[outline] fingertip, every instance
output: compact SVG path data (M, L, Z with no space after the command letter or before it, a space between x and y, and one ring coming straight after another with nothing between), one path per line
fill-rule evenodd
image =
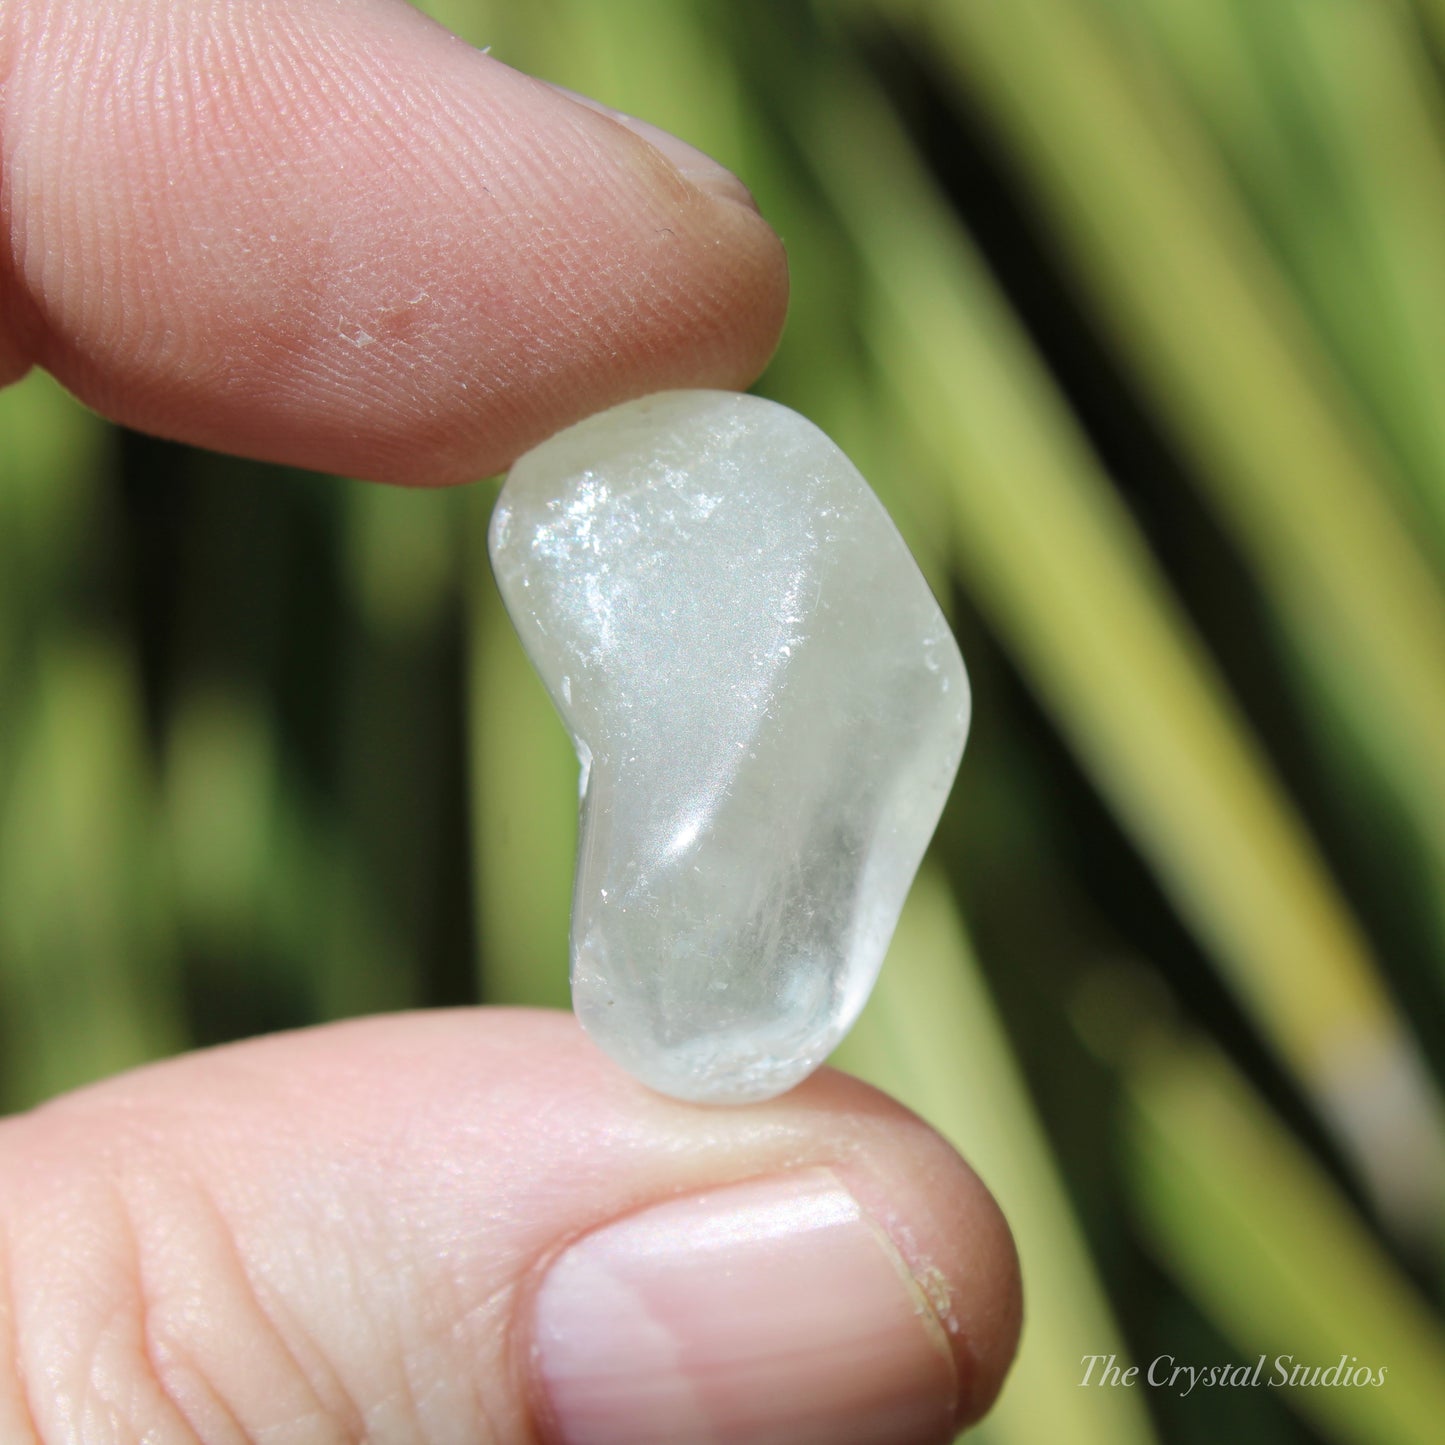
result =
M609 106L597 100L558 84L538 80L554 93L577 105L608 118L648 143L683 179L720 199L732 201L758 213L755 198L739 178L714 158L676 135L652 123Z
M838 1170L862 1205L878 1220L909 1267L946 1333L953 1355L957 1384L953 1431L961 1430L980 1420L995 1403L1016 1354L1023 1319L1023 1291L1018 1257L1010 1225L986 1184L955 1148L924 1120L880 1090L838 1070L824 1068L794 1092L836 1117L850 1120L859 1143L842 1155Z
M951 1148L920 1119L856 1080L825 1070L789 1095L761 1106L719 1111L671 1104L682 1120L747 1121L753 1130L786 1130L815 1144L753 1175L658 1198L591 1228L542 1260L525 1298L522 1362L545 1438L561 1445L660 1445L683 1437L742 1442L773 1438L844 1445L943 1442L983 1416L995 1400L1017 1347L1021 1310L1017 1262L1009 1229L987 1190Z
M179 1395L259 1436L308 1410L318 1422L377 1421L401 1407L414 1434L449 1438L491 1428L499 1439L667 1445L689 1438L827 1445L938 1445L986 1409L1000 1385L1018 1330L1017 1275L1008 1230L978 1178L924 1122L861 1083L825 1070L791 1094L761 1105L715 1109L683 1104L646 1091L602 1057L567 1016L519 1010L457 1012L360 1021L231 1047L145 1070L95 1087L0 1129L0 1169L29 1184L0 1193L29 1377L52 1382L47 1419L86 1405L94 1388L61 1325L121 1317L150 1321L151 1336L126 1340L111 1375L129 1394L138 1434L156 1425Z
M775 347L787 300L786 266L778 239L731 185L662 140L530 79L461 43L401 3L317 7L263 0L244 7L179 7L136 2L55 25L21 26L11 44L1 138L7 187L6 310L32 309L37 324L11 333L12 372L35 360L99 410L129 425L218 450L386 481L441 485L493 473L555 430L618 401L668 387L749 385Z

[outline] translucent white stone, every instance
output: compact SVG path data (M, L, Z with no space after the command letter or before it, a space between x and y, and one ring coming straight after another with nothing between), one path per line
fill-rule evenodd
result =
M941 612L890 519L857 470L815 426L782 406L750 396L717 392L669 392L626 404L569 428L521 458L510 474L491 521L490 550L498 584L522 640L574 740L581 763L580 835L572 917L572 996L579 1019L606 1053L655 1089L690 1100L731 1103L768 1098L798 1083L830 1053L865 1003L960 760L969 718L969 689L960 654Z

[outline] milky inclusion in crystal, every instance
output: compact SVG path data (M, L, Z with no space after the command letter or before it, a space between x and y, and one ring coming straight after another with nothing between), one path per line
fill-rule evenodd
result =
M665 392L603 412L547 440L513 467L491 521L490 552L500 590L524 645L572 736L581 762L581 817L571 934L573 1007L590 1036L617 1062L653 1088L687 1100L726 1103L761 1100L793 1087L824 1060L862 1009L958 767L970 715L967 677L950 629L900 536L858 471L820 430L785 407L744 394Z

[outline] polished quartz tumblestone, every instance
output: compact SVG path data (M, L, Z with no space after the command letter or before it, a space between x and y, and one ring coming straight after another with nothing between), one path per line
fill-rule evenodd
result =
M796 1084L824 1060L862 1009L958 767L970 716L967 676L950 630L902 539L858 471L820 430L785 407L743 394L695 391L656 394L592 417L539 445L513 467L492 518L489 548L501 592L524 645L572 736L581 762L581 819L571 932L573 1003L584 1028L610 1056L654 1089L689 1100L736 1103L770 1097Z

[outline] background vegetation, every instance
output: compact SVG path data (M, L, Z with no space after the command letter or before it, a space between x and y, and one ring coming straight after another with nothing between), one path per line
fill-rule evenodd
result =
M1000 1407L978 1436L997 1442L1437 1442L1445 1415L1441 1061L1445 1012L1445 0L604 0L432 0L424 8L506 60L677 130L739 171L790 245L796 295L786 341L760 389L813 417L849 451L889 505L953 620L975 681L977 721L961 778L873 1003L839 1059L907 1100L973 1156L1014 1221L1030 1300L1024 1349ZM474 999L563 1003L576 765L499 607L484 555L492 486L410 495L218 458L107 429L37 375L0 397L0 1085L7 1108L170 1050L363 1011ZM1124 1361L1252 1362L1261 1355L1388 1368L1383 1388L1080 1389L1081 1357L1113 1351Z

